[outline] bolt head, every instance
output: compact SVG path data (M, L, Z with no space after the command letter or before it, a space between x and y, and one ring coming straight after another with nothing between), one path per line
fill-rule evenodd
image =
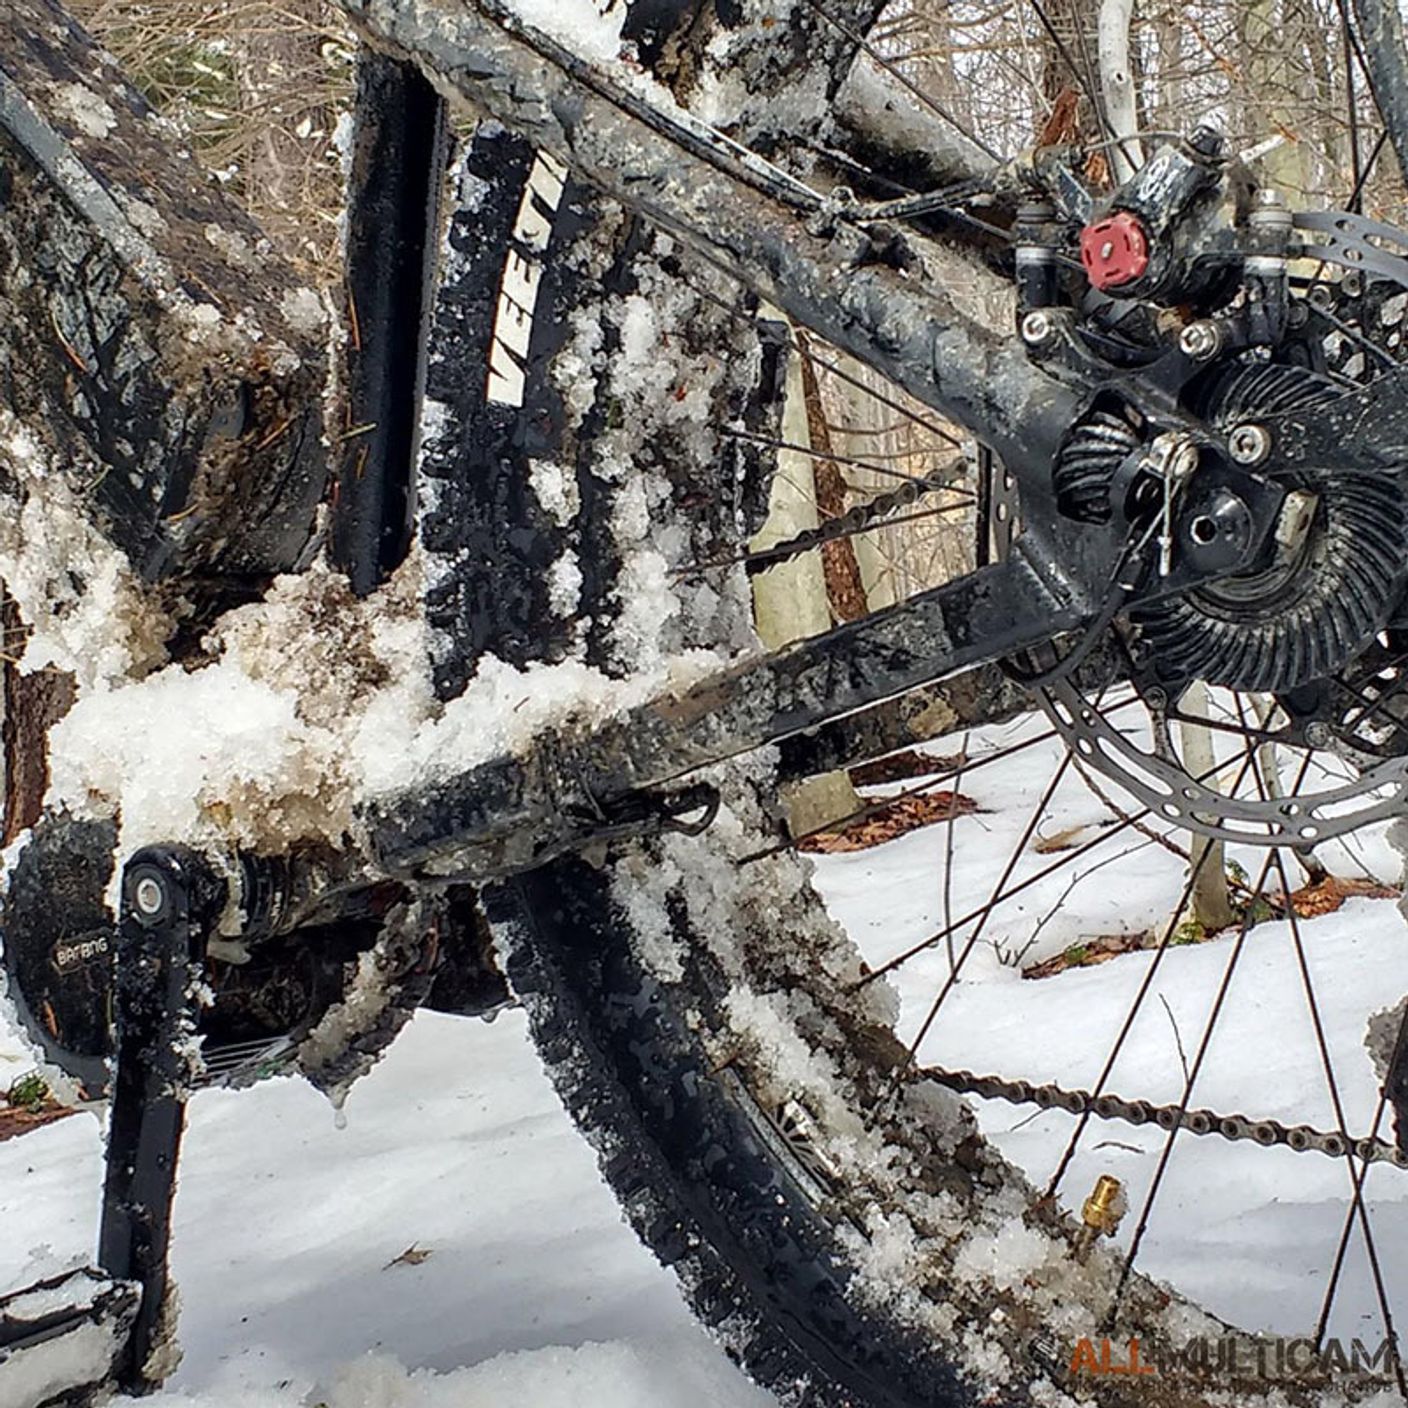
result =
M1262 425L1247 423L1234 428L1228 438L1228 452L1233 461L1242 465L1253 465L1264 459L1271 450L1271 435Z
M150 916L159 913L165 901L164 890L158 880L151 876L142 876L134 888L134 902L139 913Z
M1037 346L1049 340L1055 330L1053 321L1045 311L1038 309L1027 312L1021 321L1020 330L1022 340L1031 346Z
M1224 141L1223 134L1216 128L1207 123L1198 125L1188 139L1188 145L1203 157L1214 158L1220 155Z
M1180 349L1185 355L1198 360L1204 360L1212 356L1219 350L1221 343L1221 333L1215 324L1205 319L1191 323L1185 327L1180 335L1179 342Z

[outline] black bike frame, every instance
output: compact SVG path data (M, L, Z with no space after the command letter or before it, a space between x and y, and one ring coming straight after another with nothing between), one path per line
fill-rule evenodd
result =
M686 776L765 744L791 739L814 767L844 763L844 739L820 726L955 673L1106 623L1110 608L1241 569L1256 553L1147 582L1131 570L1127 523L1077 524L1056 514L1049 475L1064 435L1095 393L1092 375L1035 366L1016 338L1001 338L964 315L942 290L897 266L894 232L866 231L809 189L714 132L651 102L486 0L341 0L371 44L392 56L363 65L348 287L375 333L349 360L350 401L373 438L344 452L331 548L359 591L371 591L404 549L411 530L411 474L442 161L443 111L415 70L565 162L577 177L681 239L695 253L973 433L1015 480L1026 528L1005 559L842 628L738 665L678 696L652 700L590 733L546 735L524 756L501 758L370 811L371 853L304 868L272 861L285 928L333 913L337 899L387 874L421 880L499 877L608 836L665 828L692 832L709 823L718 794ZM316 330L288 312L306 291L277 262L215 260L205 234L213 226L258 247L258 230L163 146L139 96L122 86L53 0L14 0L0 24L0 254L31 255L29 276L3 291L10 324L0 344L0 376L16 413L53 434L56 463L95 469L90 512L143 576L225 605L298 563L327 480L320 409L324 370ZM150 1388L148 1356L168 1313L165 1255L189 1065L193 983L226 897L219 871L175 845L134 856L124 874L116 996L117 1057L98 1279L73 1311L0 1327L0 1354L107 1317L115 1346L137 1320L113 1367L127 1388ZM1280 463L1328 464L1369 425L1389 468L1408 444L1408 399L1400 373L1382 377L1306 425L1271 424ZM241 332L213 363L189 351L190 315L239 310ZM61 76L80 89L103 74L102 140L53 102ZM1395 140L1408 152L1401 83L1384 111ZM1263 487L1258 528L1265 534L1277 491Z

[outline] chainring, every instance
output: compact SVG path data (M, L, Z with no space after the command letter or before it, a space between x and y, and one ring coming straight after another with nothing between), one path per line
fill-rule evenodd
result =
M119 830L115 821L77 819L63 812L43 815L20 848L0 901L0 964L6 993L23 1031L43 1061L70 1076L86 1098L100 1098L107 1090L112 1043L117 927L106 897L113 877ZM345 923L260 947L245 955L210 961L208 977L213 1000L202 1011L199 1024L206 1083L241 1084L288 1068L296 1060L298 1043L345 993L346 975L377 936L376 924Z
M0 901L0 951L7 993L27 1037L46 1061L69 1075L88 1093L97 1096L106 1087L113 999L115 923L104 897L113 874L117 829L116 822L78 820L62 813L41 818L21 848Z

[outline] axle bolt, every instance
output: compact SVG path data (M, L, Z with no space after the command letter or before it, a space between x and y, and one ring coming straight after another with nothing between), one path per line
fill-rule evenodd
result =
M139 912L148 916L156 914L162 909L165 898L162 886L156 879L149 875L139 879L134 889L134 901Z
M1022 319L1020 326L1020 335L1027 345L1036 347L1048 342L1055 333L1055 325L1051 317L1043 310L1037 309L1028 312Z
M1233 461L1242 465L1254 465L1266 458L1271 448L1271 436L1264 426L1251 423L1245 423L1234 428L1228 438L1228 451Z
M1209 359L1219 351L1222 341L1221 333L1216 324L1206 319L1191 323L1185 327L1179 337L1179 349L1188 357L1200 361Z

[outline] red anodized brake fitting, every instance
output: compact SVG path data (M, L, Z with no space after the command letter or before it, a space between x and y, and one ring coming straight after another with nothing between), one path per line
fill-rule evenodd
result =
M1106 218L1092 223L1082 230L1080 240L1081 259L1092 286L1102 291L1132 282L1144 273L1149 263L1149 240L1144 227L1136 215L1126 211L1119 211Z

